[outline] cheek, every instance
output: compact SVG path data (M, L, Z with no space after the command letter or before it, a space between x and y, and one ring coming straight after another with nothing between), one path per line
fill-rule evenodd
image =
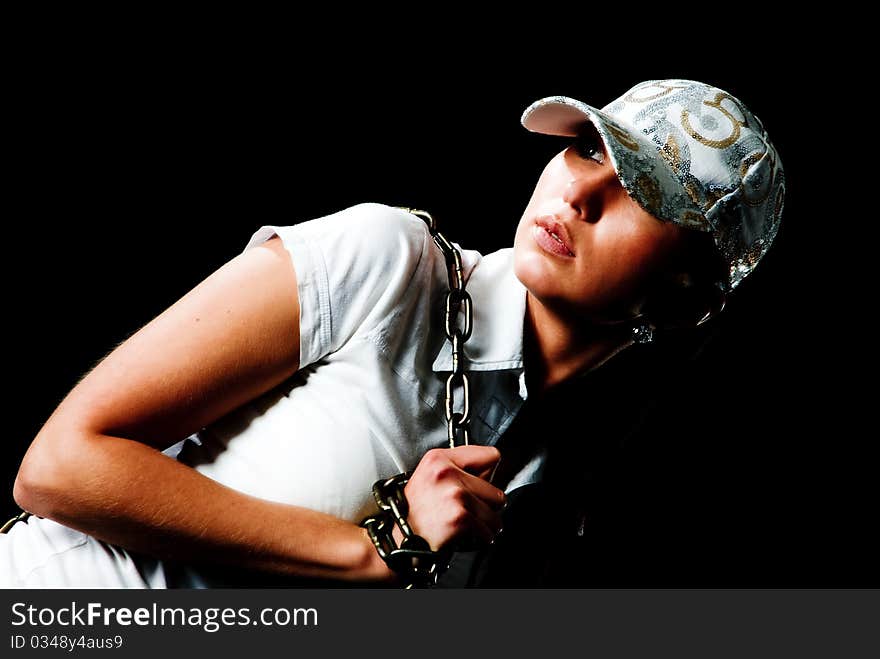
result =
M627 196L623 205L626 209L627 221L620 224L620 234L617 239L619 243L619 249L626 257L635 273L654 273L666 260L679 237L678 228L674 225L659 220L647 213Z
M588 259L584 262L585 276L590 288L597 289L602 298L628 303L644 294L654 277L667 247L662 236L646 231L639 224L617 226L605 231L603 227L597 227L596 239Z
M659 246L656 242L642 235L634 233L619 241L615 251L619 258L622 275L630 279L638 279L653 271L658 258Z

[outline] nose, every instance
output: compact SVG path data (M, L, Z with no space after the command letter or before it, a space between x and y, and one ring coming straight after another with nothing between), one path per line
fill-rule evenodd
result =
M563 196L563 200L578 213L579 218L585 222L594 223L598 221L602 215L605 202L605 195L607 184L605 180L606 173L586 170L576 172L566 186Z

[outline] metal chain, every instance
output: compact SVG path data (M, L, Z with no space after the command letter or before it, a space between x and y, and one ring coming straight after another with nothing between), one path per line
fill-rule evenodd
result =
M32 516L30 512L22 511L21 513L10 519L4 524L0 528L0 534L5 534L9 532L14 525L18 522L25 522L28 518Z
M397 207L421 218L427 225L433 239L443 253L448 271L449 290L446 297L444 327L447 339L452 343L452 370L446 381L446 396L445 411L450 449L456 447L456 438L461 439L461 444L468 445L470 438L470 389L468 376L464 371L465 359L462 346L471 336L473 321L473 301L465 289L460 251L437 230L435 220L427 211L400 206ZM454 411L455 394L454 389L459 384L463 391L463 405L461 411ZM462 309L464 314L464 331L459 328L457 318Z
M409 471L376 481L373 486L373 494L379 508L378 512L363 519L359 525L365 527L380 557L395 571L406 576L406 589L436 585L438 577L450 566L451 550L432 551L427 541L413 532L406 519L408 508L404 488L413 472ZM447 265L449 289L445 302L444 328L446 336L452 346L452 370L446 381L445 411L449 446L454 449L458 438L462 446L470 444L470 383L464 369L463 345L470 338L473 324L473 302L465 287L460 253L450 241L438 231L434 219L427 211L400 206L395 207L419 217L425 222L434 241L440 249ZM455 386L462 386L463 404L461 411L455 410ZM397 548L392 532L396 523L405 538ZM464 329L459 328L458 315L464 313Z
M404 493L404 489L413 471L408 471L375 482L372 491L379 510L376 514L370 515L360 522L360 526L365 527L380 557L396 572L406 577L406 589L421 587L429 587L435 585L439 577L449 566L451 551L447 549L434 552L424 538L414 533L407 521L408 505ZM404 538L398 548L392 534L395 523L400 527Z

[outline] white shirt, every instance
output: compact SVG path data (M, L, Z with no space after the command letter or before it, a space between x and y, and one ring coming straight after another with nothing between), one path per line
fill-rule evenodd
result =
M421 217L382 203L362 203L325 216L289 226L264 225L253 234L244 252L277 234L293 260L299 294L301 350L299 370L286 382L197 432L178 447L177 459L227 486L264 499L308 507L357 523L376 508L370 489L375 480L415 468L426 450L448 446L444 385L451 368L451 346L442 327L448 281L446 261ZM463 346L470 382L471 444L494 444L512 422L527 396L521 351L526 289L513 273L512 247L484 255L454 243L460 252L466 289L474 301L473 333ZM133 559L150 576L143 585L152 587L212 585L193 570L166 573L161 562ZM539 479L545 456L538 447L534 455L504 487L506 492ZM126 551L116 548L107 560L130 559ZM460 409L462 393L458 387L456 409ZM32 518L28 525L51 523ZM0 540L0 576L4 549Z

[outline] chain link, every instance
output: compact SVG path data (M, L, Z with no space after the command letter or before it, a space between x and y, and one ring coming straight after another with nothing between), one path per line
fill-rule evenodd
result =
M0 528L0 534L4 534L8 533L15 524L19 522L25 522L30 516L31 518L31 513L23 511L21 513L10 519L4 524Z
M446 296L444 326L446 336L452 346L452 370L446 381L445 413L447 424L449 447L454 448L458 439L462 445L470 444L470 390L468 377L464 370L465 359L462 346L470 338L473 325L473 300L465 288L460 251L437 229L435 220L427 211L400 206L395 207L406 211L422 219L427 225L432 238L443 254L447 265L449 290ZM462 391L462 410L456 411L454 407L456 386L460 386ZM463 313L464 330L459 327L458 316Z
M406 519L408 507L404 493L404 488L413 472L409 471L374 482L372 491L379 510L376 514L368 516L361 521L359 525L365 527L380 557L396 572L406 577L406 589L434 586L441 574L448 568L451 557L451 550L432 551L427 541L412 530ZM404 536L400 547L396 547L392 533L395 522L399 527Z

